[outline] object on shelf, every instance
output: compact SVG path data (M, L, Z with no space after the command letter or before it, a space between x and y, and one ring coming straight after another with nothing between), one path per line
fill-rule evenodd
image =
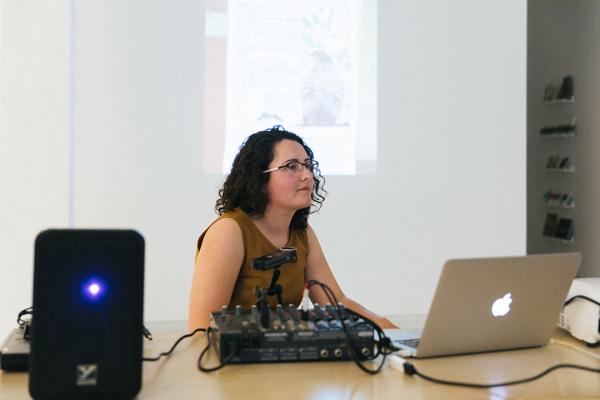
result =
M576 127L572 125L560 125L558 126L552 126L544 127L540 129L540 133L542 136L563 137L574 137L576 132Z
M555 235L556 238L564 240L569 241L573 238L573 220L569 218L560 218L558 224Z
M576 132L576 127L577 117L572 115L571 117L551 122L546 125L540 129L540 135L548 137L574 137Z
M543 231L543 236L558 239L564 241L573 241L574 231L573 222L574 221L570 218L559 217L557 214L551 213L546 214L546 218Z
M549 206L559 207L566 208L573 208L575 204L573 196L571 193L566 193L556 192L552 190L549 190L544 193L544 197L545 203Z
M561 159L558 165L558 168L561 169L570 169L572 168L572 164L570 158L568 157L563 157L565 158Z
M548 158L546 165L546 169L555 169L557 168L560 161L560 156L552 155Z
M569 76L565 76L562 81L559 92L558 93L558 99L565 100L573 99L574 95L574 82L573 77Z
M552 171L567 172L574 172L575 170L571 160L568 156L563 157L555 155L550 155L546 163L546 170Z
M574 81L573 77L569 76L565 76L562 80L561 84L555 84L551 83L546 86L544 91L543 102L570 102L574 101Z
M550 213L546 215L546 217L543 231L543 235L549 237L554 237L558 224L558 215L553 213Z

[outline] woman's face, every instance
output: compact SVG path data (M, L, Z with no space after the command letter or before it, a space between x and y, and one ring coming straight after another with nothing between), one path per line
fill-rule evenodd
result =
M302 168L300 171L290 172L287 168L282 168L271 172L266 188L270 207L274 207L287 209L294 211L310 206L312 190L314 182L312 172L306 168ZM273 151L274 155L268 169L279 167L293 161L301 163L305 163L310 161L309 157L301 144L292 140L284 139L275 145Z

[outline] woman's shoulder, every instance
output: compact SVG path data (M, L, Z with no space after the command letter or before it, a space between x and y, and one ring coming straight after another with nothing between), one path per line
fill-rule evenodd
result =
M241 223L242 216L234 210L234 211L225 212L212 222L199 237L197 243L197 250L199 250L202 244L206 240L207 236L211 240L223 241L227 242L232 241L238 242L240 238L243 240L243 233Z
M211 232L218 232L231 233L240 231L240 227L236 219L228 216L222 216L216 219L205 231L206 233L210 231Z
M241 228L250 218L245 212L238 208L224 212L215 219L207 228L205 232L214 227L218 225L218 229L224 226L229 228L236 226L236 225Z
M295 240L295 244L297 247L299 243L301 245L304 247L308 247L308 232L310 228L310 226L306 226L308 227L300 228L296 228L292 230L292 239L293 243Z
M251 219L250 215L239 208L235 208L235 209L228 211L223 212L217 219L218 222L218 220L227 219L232 219L236 221L240 224L242 224Z
M311 247L315 245L315 243L318 243L318 239L316 234L311 225L309 224L308 224L305 230L305 235L306 241L308 246Z

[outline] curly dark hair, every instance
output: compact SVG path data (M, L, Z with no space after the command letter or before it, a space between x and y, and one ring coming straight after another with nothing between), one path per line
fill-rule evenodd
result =
M238 207L250 215L263 215L269 200L268 196L264 188L269 179L270 175L261 172L267 169L274 156L274 146L279 142L286 139L295 141L302 145L310 160L314 162L314 155L312 151L299 136L282 128L279 124L272 128L252 134L245 140L233 162L231 170L219 192L219 198L216 202L215 207L216 212L221 215ZM296 211L291 222L291 229L303 229L307 227L308 215L319 210L324 200L326 192L324 188L325 181L317 167L313 175L314 183L311 196L312 202L310 206Z

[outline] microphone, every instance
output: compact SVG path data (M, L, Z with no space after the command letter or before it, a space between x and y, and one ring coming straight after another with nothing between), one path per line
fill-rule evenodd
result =
M286 263L294 263L297 259L296 248L292 247L281 247L278 251L271 253L265 255L258 258L253 259L252 264L254 269L264 271L270 269L277 268Z

